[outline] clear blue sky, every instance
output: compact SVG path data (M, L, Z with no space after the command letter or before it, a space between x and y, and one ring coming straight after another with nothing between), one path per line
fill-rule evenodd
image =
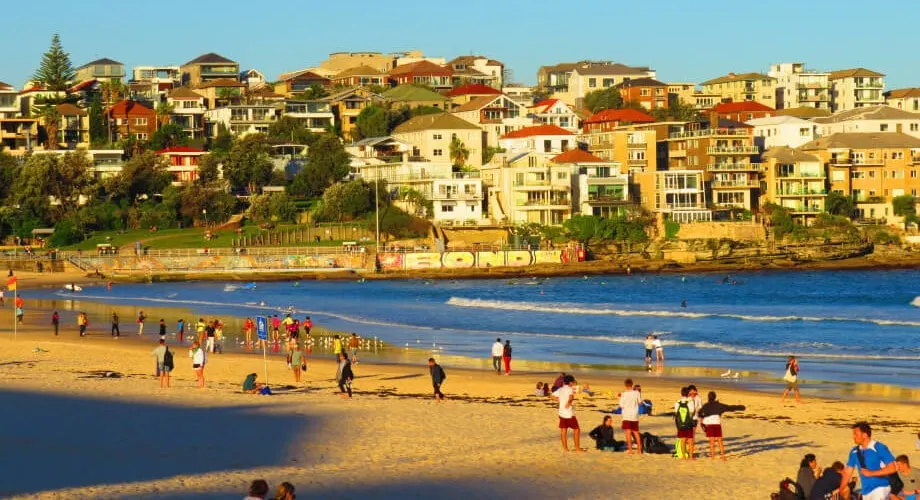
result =
M161 0L157 1L48 0L34 3L17 1L3 9L3 26L0 30L0 79L19 88L33 73L54 32L59 33L75 67L104 56L123 62L129 74L135 64L181 64L205 52L215 52L239 62L243 69L258 68L272 81L282 72L316 65L331 52L424 50L425 55L447 57L475 53L501 60L514 71L515 80L534 84L538 66L582 59L604 59L656 68L660 80L700 82L730 72L765 71L775 62L804 62L813 69L828 70L862 66L887 74L887 88L920 86L920 53L916 49L914 32L920 13L920 1L879 4L852 0L696 1L662 0L657 2L585 0L580 2L484 0L441 1L357 0L342 2L303 0L236 1L232 0Z

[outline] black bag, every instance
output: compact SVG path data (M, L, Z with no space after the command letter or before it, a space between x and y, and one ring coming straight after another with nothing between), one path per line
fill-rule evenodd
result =
M786 478L779 483L780 492L771 495L771 499L778 500L807 500L803 488L796 482L789 478Z
M174 369L174 359L172 353L167 346L164 356L164 368L171 370Z
M658 454L670 454L671 452L670 448L658 437L647 432L641 435L643 452L645 453Z
M900 478L897 472L896 472L889 475L888 478L891 490L891 495L896 495L902 491L904 487L904 483ZM857 445L856 449L858 461L861 468L866 468L866 466L863 452Z

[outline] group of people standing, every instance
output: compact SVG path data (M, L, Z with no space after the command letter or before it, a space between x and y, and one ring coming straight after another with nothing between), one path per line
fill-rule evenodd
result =
M493 371L497 374L510 375L511 371L512 348L509 340L506 340L504 344L502 344L502 339L498 337L492 347L491 351ZM505 371L501 371L503 367Z

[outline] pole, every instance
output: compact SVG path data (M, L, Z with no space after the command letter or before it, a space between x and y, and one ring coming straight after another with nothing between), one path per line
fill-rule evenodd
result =
M379 207L379 178L380 172L378 168L375 177L375 205L376 227L376 249L375 253L379 255L380 239L380 230Z
M16 313L18 308L17 304L18 290L18 286L14 289L13 306L14 304L13 311L14 337L14 340L16 340L18 331L17 318L18 320Z
M265 385L267 386L269 383L267 366L266 343L267 342L264 341L260 342L262 344L263 356L263 360L265 376Z

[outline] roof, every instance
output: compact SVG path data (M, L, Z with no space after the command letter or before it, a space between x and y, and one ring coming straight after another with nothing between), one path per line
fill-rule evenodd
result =
M829 79L831 80L854 77L884 77L885 75L868 69L859 67L850 69L839 70L830 72Z
M886 98L891 99L895 99L911 97L920 97L920 88L905 88L901 89L897 89L889 90L884 94ZM2 87L1 83L0 87Z
M550 159L554 163L560 164L573 163L610 163L610 162L602 159L586 151L575 148L567 151Z
M227 87L245 87L246 85L234 79L230 78L221 78L202 83L196 88L202 89L206 88Z
M0 90L14 90L14 88L13 86L1 81L0 82Z
M539 69L547 73L552 72L565 72L574 70L580 63L558 63L560 64L545 66L541 66Z
M920 120L920 114L898 109L885 105L877 105L838 112L830 116L815 118L815 123L828 124L859 120Z
M453 97L467 95L498 95L503 93L499 90L483 84L475 83L471 83L456 87L444 94L447 97Z
M63 103L56 106L58 113L63 116L71 116L76 115L83 116L87 115L87 112L81 108L73 104L69 103Z
M718 104L709 110L719 113L757 112L770 112L775 111L775 109L755 101L742 101L738 102L731 102Z
M616 86L618 88L650 87L665 87L670 84L665 83L649 77L645 77L643 78L626 80Z
M319 100L330 102L337 102L343 100L348 100L350 96L352 100L361 100L365 101L373 99L374 100L384 100L383 96L369 91L368 89L362 86L356 86L331 94ZM367 94L367 96L361 96L362 92Z
M558 99L544 99L527 108L536 110L534 109L541 108L535 112L537 113L546 112L556 104L561 101Z
M715 128L726 129L753 129L753 126L746 123L725 118L719 117ZM713 128L709 114L703 114L699 119L699 123L706 128Z
M506 134L500 137L503 139L509 139L524 138L538 136L548 136L571 135L575 135L571 132L554 125L539 125L537 126L526 127Z
M186 153L190 154L197 153L203 154L206 152L204 150L192 147L186 146L172 146L156 151L156 155L171 154L177 154Z
M711 85L736 81L755 80L776 80L774 78L764 74L753 72L743 73L739 74L731 73L701 83L701 85Z
M573 69L583 75L647 75L651 70L647 67L631 67L616 62L611 64L580 64Z
M792 125L803 126L813 126L814 124L812 121L806 120L790 115L784 115L782 116L775 116L752 119L745 122L746 124L754 126Z
M281 75L280 81L288 81L301 78L302 77L308 79L330 80L328 78L310 70L302 70L300 71L294 72Z
M453 72L449 69L426 60L423 60L412 63L397 66L389 71L389 76L394 76L410 74L433 74L450 76Z
M123 63L107 58L101 58L96 60L89 62L79 67L75 68L75 70L78 70L92 66L101 65L123 65Z
M252 97L256 97L266 99L282 99L286 96L279 94L275 93L271 88L267 87L261 87L248 93L248 95Z
M481 109L485 107L492 102L498 99L499 96L484 96L480 97L477 97L462 105L452 110L454 112L460 112L475 111Z
M332 79L338 79L355 76L362 76L371 75L378 76L383 74L383 73L367 65L363 65L355 67L346 69L332 77Z
M81 82L77 84L72 86L69 90L69 92L74 93L80 92L94 85L98 81L95 79L89 79Z
M900 132L867 132L863 133L838 133L818 138L803 145L799 149L803 151L830 149L868 149L891 148L920 148L920 139Z
M818 157L798 150L783 146L776 147L772 147L763 153L762 158L767 159L776 159L777 162L790 164L802 162L817 162L821 161Z
M776 111L776 115L781 116L792 116L806 119L827 116L831 114L830 110L810 107L797 107L793 108L781 109Z
M154 110L146 107L135 101L127 100L123 100L110 108L109 113L116 115L132 115L137 114L152 115L156 115Z
M211 52L202 55L184 64L186 65L205 64L213 64L217 63L224 64L237 64L236 62L226 58L218 54Z
M446 97L431 90L411 84L403 84L383 92L383 96L389 100L394 101L447 101Z
M186 87L179 87L169 92L168 98L173 99L186 100L195 99L195 100L204 98L200 94Z
M656 121L655 118L641 111L629 108L625 109L610 109L601 111L593 115L584 122L587 123L628 122L637 123L651 123Z
M433 114L422 115L412 118L398 126L393 131L394 134L415 132L429 130L481 130L479 127L449 113L437 113Z

